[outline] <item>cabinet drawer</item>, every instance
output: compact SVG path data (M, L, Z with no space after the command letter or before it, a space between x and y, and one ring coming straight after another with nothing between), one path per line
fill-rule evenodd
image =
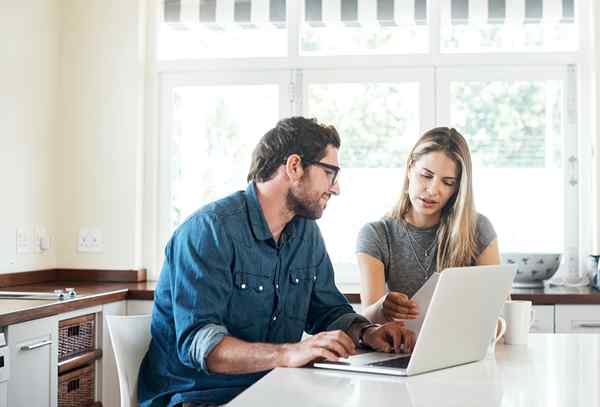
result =
M92 364L64 374L60 375L58 379L58 407L72 407L87 406L94 402L94 365Z
M59 324L59 339L58 341L59 353L58 357L59 361L63 361L73 356L85 352L93 351L95 347L95 338L96 334L95 327L96 318L95 313L78 317L60 321Z
M537 305L533 306L534 312L534 320L530 329L530 333L555 333L555 327L554 325L555 321L555 309L553 305Z
M600 305L556 305L556 331L559 333L600 333Z

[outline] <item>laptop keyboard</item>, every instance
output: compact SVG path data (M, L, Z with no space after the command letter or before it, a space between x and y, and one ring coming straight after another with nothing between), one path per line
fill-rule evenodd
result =
M378 362L369 363L368 365L371 366L388 367L405 369L408 366L410 359L409 357L401 357L399 358L390 359Z

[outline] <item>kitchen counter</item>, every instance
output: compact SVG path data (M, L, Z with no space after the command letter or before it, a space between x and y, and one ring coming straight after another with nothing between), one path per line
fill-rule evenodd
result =
M331 371L311 368L277 368L229 403L229 407L246 406L284 405L288 407L321 406L385 406L389 405L426 407L457 406L479 406L542 407L552 406L587 407L600 405L600 335L591 334L530 334L528 345L497 345L495 358L488 358L483 361L423 374L407 378L381 375Z
M112 283L88 281L84 282L59 281L2 287L1 291L22 291L51 292L56 289L63 289L67 287L74 287L78 293L78 297L74 299L60 300L16 300L0 299L0 327L20 322L41 318L90 306L124 300L153 300L156 282L142 282L130 283L116 282ZM573 288L561 287L550 287L552 288L528 289L513 289L511 297L515 300L531 300L535 305L574 304L600 304L600 292L590 287ZM340 287L351 303L360 303L359 286L355 285L344 285Z
M78 293L77 298L61 300L50 300L0 299L0 327L54 315L96 305L129 299L148 299L152 301L156 282L124 283L83 282L61 281L23 285L2 287L0 291L39 292L52 292L56 289L63 289L67 287L74 287Z

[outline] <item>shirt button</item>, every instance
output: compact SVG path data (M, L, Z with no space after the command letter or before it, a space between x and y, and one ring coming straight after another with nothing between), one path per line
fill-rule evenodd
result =
M279 284L276 284L275 287L277 290L279 288Z
M246 284L242 284L241 287L243 289L247 288L246 287Z
M263 291L263 287L261 284L258 288L259 291Z

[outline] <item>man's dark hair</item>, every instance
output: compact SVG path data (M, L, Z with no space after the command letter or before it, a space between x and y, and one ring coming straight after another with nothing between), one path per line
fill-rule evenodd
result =
M252 181L263 182L270 180L278 169L291 154L297 154L302 158L303 163L319 161L325 156L327 146L330 145L337 149L340 149L340 137L334 126L319 124L316 119L310 119L302 117L291 117L279 121L274 128L267 132L261 139L253 151L251 164L247 178L248 182Z

